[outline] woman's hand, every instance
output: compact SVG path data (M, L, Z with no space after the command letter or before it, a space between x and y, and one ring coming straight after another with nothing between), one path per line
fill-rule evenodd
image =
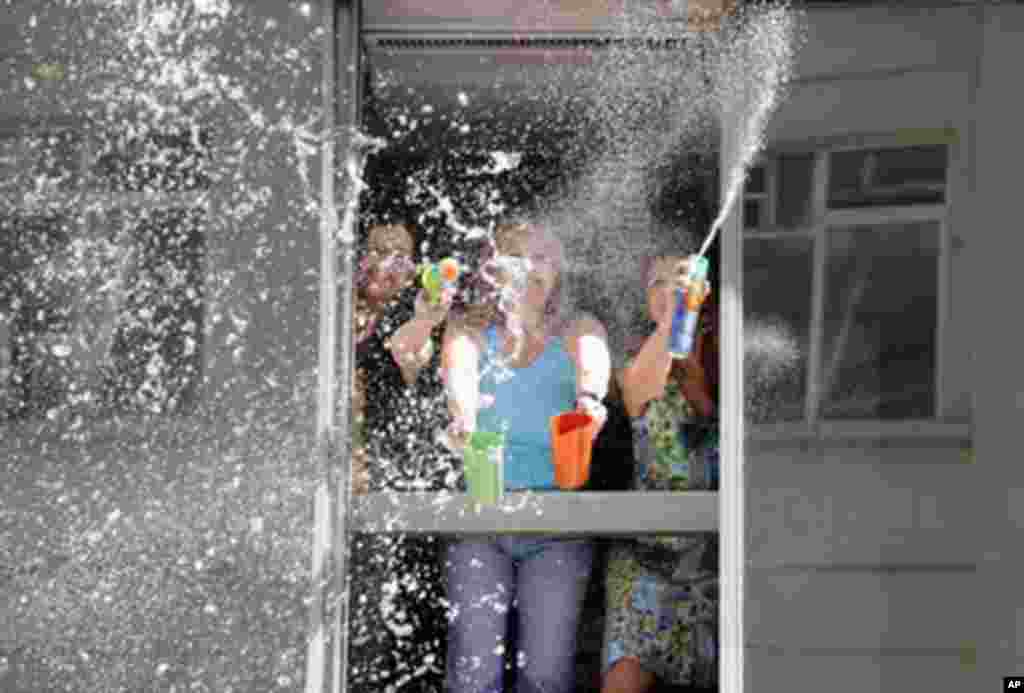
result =
M655 295L653 305L661 309L659 313L651 316L661 332L665 332L670 330L676 308L677 294L678 285L672 282L666 281L657 281L650 289Z
M703 335L699 335L694 350L683 360L675 362L674 374L682 395L694 408L697 414L705 417L714 415L715 405L708 385L706 373L703 363L704 341Z
M426 289L421 289L417 295L414 308L416 319L428 322L432 327L436 327L447 318L455 293L455 289L450 288L441 290L440 300L436 303L432 302Z
M468 443L473 431L473 427L459 417L453 417L451 423L440 433L439 442L451 451L455 455L462 457L464 450Z
M365 410L366 400L366 371L360 368L354 368L352 372L351 397L353 416L357 423L361 422L361 419Z
M684 258L678 265L678 273L677 278L678 286L684 288L688 287L689 268L689 258ZM701 283L703 294L700 302L702 306L711 293L711 288L709 282L705 280Z
M589 395L581 395L577 400L576 407L577 411L584 413L591 417L594 421L594 427L592 437L595 441L607 420L607 410L603 403L593 396Z
M369 493L370 480L368 455L366 449L362 446L358 446L353 449L351 458L352 462L351 475L352 495L365 495Z

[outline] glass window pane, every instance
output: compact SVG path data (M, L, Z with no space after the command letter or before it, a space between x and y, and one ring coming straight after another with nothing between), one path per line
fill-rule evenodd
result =
M55 400L62 396L70 376L70 365L65 352L70 339L73 310L74 287L66 272L69 240L74 227L73 220L65 213L25 212L11 214L0 221L0 234L3 238L3 276L0 280L0 313L5 314L8 360L4 411L0 412L0 420L32 411L44 411L52 407Z
M128 410L139 407L176 410L194 404L202 372L202 351L203 323L201 270L203 215L193 209L165 209L142 214L110 215L119 218L119 232L131 255L131 261L124 266L118 309L112 316L109 350L110 362L104 385L111 401Z
M811 309L813 240L805 237L780 239L749 239L744 242L745 364L746 413L748 421L756 423L800 420L804 416L809 348L809 329Z
M822 372L822 416L828 418L866 418L899 419L932 417L935 412L935 376L939 223L938 222L829 230L828 236Z
M0 189L11 194L30 192L38 195L72 191L81 180L81 137L69 130L56 130L47 132L42 131L5 136L0 144Z
M209 184L207 160L210 143L210 131L181 127L169 129L155 129L129 137L105 138L96 141L91 170L90 187L97 190L142 191L148 190L166 192L200 190Z
M326 136L345 127L322 113L322 2L236 4L219 1L199 3L63 3L4 3L4 52L17 60L5 67L5 132L0 147L0 478L5 479L0 544L0 584L12 607L2 614L14 638L0 647L0 690L74 690L84 692L151 689L208 691L293 689L303 681L308 628L310 528L319 465L311 462L315 443L320 228L319 149ZM36 60L67 58L43 71Z
M915 147L837 152L831 155L828 203L830 208L852 208L872 206L941 203L944 199L947 159L947 148L943 145Z
M808 225L812 219L813 201L813 182L815 155L811 154L781 155L778 160L777 201L775 225L784 228L794 228Z
M756 230L761 227L762 205L762 201L758 200L746 200L744 203L744 228L750 230Z

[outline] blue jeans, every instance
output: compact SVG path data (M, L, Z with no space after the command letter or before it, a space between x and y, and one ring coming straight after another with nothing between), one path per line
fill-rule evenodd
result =
M508 536L489 539L454 540L447 548L446 570L448 579L449 619L446 688L450 693L502 693L504 655L509 646L507 634L508 612L513 604L518 610L518 641L515 656L518 693L571 693L575 685L574 667L577 627L591 567L593 550L590 541Z

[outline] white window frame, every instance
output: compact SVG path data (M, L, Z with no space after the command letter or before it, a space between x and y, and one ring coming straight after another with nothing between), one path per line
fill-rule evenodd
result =
M351 530L380 532L529 533L551 530L544 518L557 519L556 532L569 534L615 535L719 530L717 500L725 489L718 492L694 492L660 493L642 492L511 493L495 508L476 508L464 494L379 493L353 498ZM422 51L426 54L460 52L463 26L432 26L429 32L420 27L391 23L377 25L362 23L359 33L363 45L380 48L381 41L413 46L402 50ZM742 205L736 203L723 230L723 285L739 286L742 266L732 255L737 251L725 241L737 236L742 221ZM556 40L563 50L567 42L578 41L584 44L606 35L600 31L538 34L537 41ZM487 37L494 50L501 50L501 41L522 40L523 36L512 31L488 30L483 35L473 31L472 38ZM735 409L742 414L742 407L730 407L729 394L722 393L722 426L743 425L742 416L726 424L726 412ZM741 320L741 303L723 307L723 330L728 317ZM728 124L722 122L724 150L735 137ZM586 503L603 508L599 514L585 509L575 499L587 499ZM723 354L723 372L733 367ZM349 7L351 1L337 0L339 7ZM735 366L741 369L742 361L736 360ZM731 463L723 458L723 467ZM723 161L730 160L723 151ZM719 177L724 186L726 176Z
M776 144L756 164L765 168L766 193L743 198L760 200L764 208L761 213L762 228L743 230L745 238L760 239L806 238L812 242L812 291L804 417L799 421L755 425L750 427L750 438L759 441L803 440L824 442L844 440L869 442L931 439L938 443L962 444L969 436L970 424L948 422L953 398L948 386L948 362L952 249L952 197L957 181L957 162L961 153L955 138L939 136L909 143L898 134L885 133L825 139L819 141ZM938 223L939 251L937 274L936 317L935 415L931 418L898 420L866 419L829 420L821 418L824 333L825 269L827 265L827 236L830 228L879 225L923 221ZM947 149L945 201L938 204L867 207L852 209L828 209L827 202L830 157L834 152L907 147L920 144L944 145ZM811 154L815 156L812 181L810 223L791 230L774 226L779 179L778 158L786 154Z
M720 690L724 693L743 693L743 604L744 542L742 360L742 204L735 205L722 231L722 326L726 344L721 355L723 378L721 401L722 441L720 492L535 493L508 494L501 504L487 508L476 507L465 494L376 493L352 498L346 473L349 467L348 446L342 443L343 458L337 466L342 484L334 490L334 513L327 508L325 496L319 489L315 501L315 524L312 550L313 564L312 636L307 654L307 693L322 691L329 679L333 693L342 693L346 688L345 672L339 672L338 644L344 637L335 624L333 670L325 660L324 590L330 563L341 566L333 577L335 584L344 579L346 557L337 554L330 561L324 554L330 544L337 550L351 532L393 532L463 534L545 534L582 535L674 534L691 531L721 531L721 631ZM353 50L343 31L338 32L336 46L326 48L325 87L333 82L338 94L347 86L336 81L340 73L334 66L335 55L359 55L362 46L383 29L361 24L360 0L328 0L344 24L357 23L357 47ZM729 149L738 147L737 129L727 115L722 124L722 161L730 161ZM346 104L334 103L338 126L359 121ZM331 197L325 197L322 213L330 228L338 221ZM321 409L331 401L332 385L321 376ZM321 319L335 320L335 291L325 298L332 304L321 313ZM328 267L333 260L334 246L325 242L321 249ZM334 158L333 148L325 142L322 152L328 162ZM324 170L324 189L331 189L331 172ZM323 440L329 440L332 427L321 424ZM390 36L403 30L390 25L384 29ZM325 44L334 44L333 31L327 31ZM341 349L353 347L342 340Z

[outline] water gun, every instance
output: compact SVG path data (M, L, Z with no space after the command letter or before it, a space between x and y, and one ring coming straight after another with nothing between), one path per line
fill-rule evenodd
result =
M437 263L425 266L421 273L421 281L428 294L430 301L435 305L440 303L443 290L455 288L461 271L458 262L453 258L448 257Z
M670 335L669 350L674 359L685 359L692 351L700 309L707 294L706 281L709 266L708 259L692 254L688 259L688 271L684 286L676 289L676 303Z

